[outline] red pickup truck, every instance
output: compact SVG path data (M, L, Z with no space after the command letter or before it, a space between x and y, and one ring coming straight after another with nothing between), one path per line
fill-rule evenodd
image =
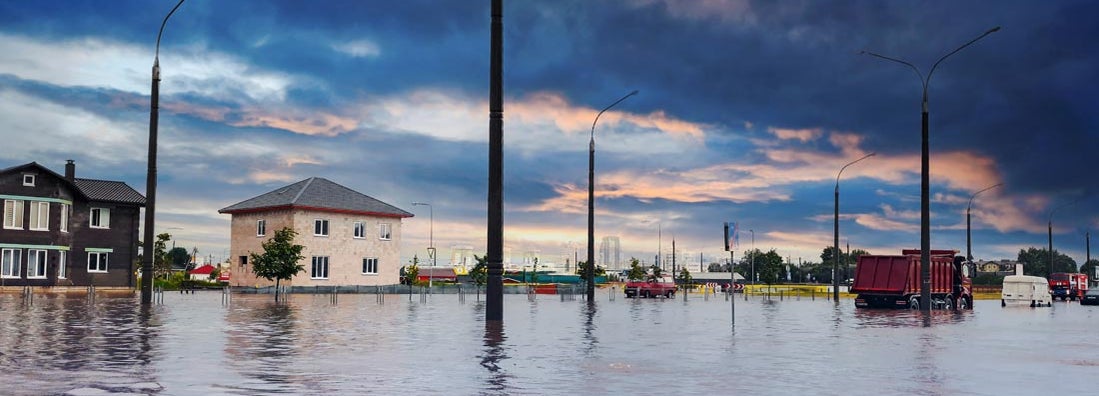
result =
M659 278L650 277L646 280L629 280L624 288L625 297L630 298L640 297L643 298L655 298L659 296L670 298L674 297L677 289L673 280L667 277Z

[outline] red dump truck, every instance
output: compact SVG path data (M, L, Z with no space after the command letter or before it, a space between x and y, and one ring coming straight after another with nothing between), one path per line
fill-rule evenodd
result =
M863 255L858 258L854 281L850 289L851 293L857 294L855 302L857 308L902 308L919 309L921 293L921 250L907 249L900 255ZM970 309L972 305L972 294L971 281L964 270L965 265L956 262L954 256L957 252L953 250L932 250L930 254L931 268L930 285L931 303L932 307L955 309Z
M668 277L659 278L650 276L647 280L632 280L628 282L624 288L624 293L627 298L641 297L642 298L655 298L659 296L670 298L674 297L677 288L673 280Z
M1052 273L1049 282L1049 286L1053 296L1053 299L1072 300L1082 299L1088 288L1088 278L1086 274L1080 273Z

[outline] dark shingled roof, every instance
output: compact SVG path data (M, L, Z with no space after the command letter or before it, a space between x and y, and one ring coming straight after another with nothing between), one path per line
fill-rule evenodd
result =
M75 178L75 184L83 194L87 196L90 200L141 205L145 205L146 200L145 197L123 182L102 180Z
M252 212L273 209L294 207L315 210L322 210L368 214L386 217L413 217L413 214L323 178L312 177L221 209L218 213Z

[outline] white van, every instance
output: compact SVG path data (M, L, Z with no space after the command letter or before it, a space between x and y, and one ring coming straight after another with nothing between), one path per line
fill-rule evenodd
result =
M1048 281L1043 277L1020 275L1008 275L1003 278L1001 306L1016 305L1026 305L1031 307L1052 306L1052 301Z

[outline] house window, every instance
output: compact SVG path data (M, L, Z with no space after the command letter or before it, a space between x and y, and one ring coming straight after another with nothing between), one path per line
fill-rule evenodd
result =
M2 249L0 252L0 277L7 278L19 278L20 274L21 253L21 249Z
M265 220L262 219L257 221L256 234L258 236L265 236L266 232L266 224Z
M69 213L70 205L66 204L61 204L60 211L60 230L63 232L68 232L68 225Z
M313 256L312 258L311 279L328 279L329 257L325 256Z
M63 279L67 278L67 263L66 265L67 251L59 251L58 266L58 278Z
M23 177L23 186L28 186L33 187L35 186L36 176L32 174L24 174Z
M248 256L246 255L243 255L239 256L239 262L242 267L247 265L248 263Z
M391 240L391 224L387 223L380 223L379 226L379 239L384 240Z
M28 270L27 275L28 279L35 278L46 278L46 265L47 251L45 250L30 249L28 252L28 258L27 262Z
M362 274L378 274L378 258L363 258L362 265Z
M103 273L107 272L108 260L108 252L88 252L88 272L92 272Z
M328 220L324 219L315 219L315 223L314 234L316 236L329 236L329 224Z
M49 206L49 202L32 201L30 204L30 208L29 229L37 231L48 231Z
M8 229L23 229L23 221L24 211L23 209L24 201L20 200L4 200L4 213L3 228Z
M106 208L91 208L90 223L90 228L109 228L110 222L110 209Z
M365 226L364 222L358 221L354 223L353 230L354 228L353 235L354 238L359 239L365 238Z

